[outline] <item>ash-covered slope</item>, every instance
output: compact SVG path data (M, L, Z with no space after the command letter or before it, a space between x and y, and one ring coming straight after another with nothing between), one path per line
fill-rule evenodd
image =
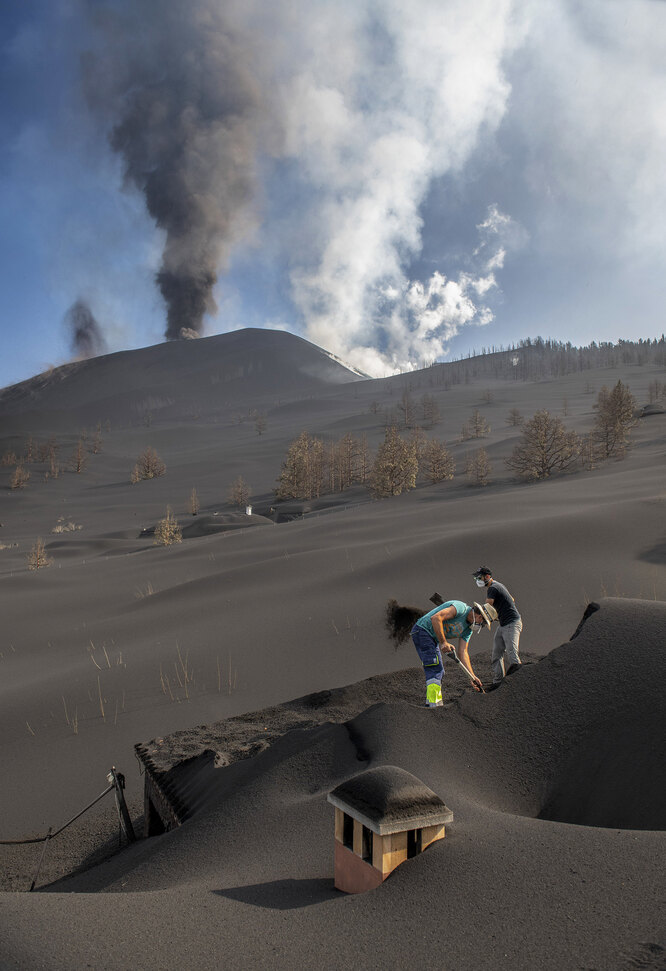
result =
M225 967L445 967L466 969L663 968L663 937L664 763L663 734L657 731L666 666L663 644L666 603L606 598L588 616L574 638L484 696L466 692L460 701L434 712L408 705L399 689L397 703L383 700L344 723L326 722L326 708L338 719L348 699L351 712L371 687L320 697L319 726L290 732L255 757L214 770L211 758L200 763L209 796L181 829L133 847L98 869L52 886L47 894L4 897L8 957L34 958L47 952L35 946L35 926L49 945L49 968L81 965L95 953L104 955L104 968L126 967L126 950L109 944L108 926L122 926L134 962L148 969L187 966L195 947L198 968L218 968L222 948ZM353 897L333 890L333 816L325 795L339 783L371 765L395 764L415 774L443 798L455 814L445 839L399 867L379 889ZM94 891L105 889L105 922L92 920ZM561 812L551 811L559 796Z
M119 352L65 365L0 391L0 413L4 415L23 415L36 411L49 413L52 420L58 416L64 419L125 421L151 414L165 418L210 417L227 410L231 402L236 409L250 402L255 409L265 400L281 396L294 400L320 391L326 387L359 380L360 375L306 340L285 332L260 329L245 329L226 334L189 341L174 341L136 350Z
M172 885L222 871L233 853L219 845L220 857L210 853L210 844L241 836L235 826L275 830L275 820L294 801L310 800L367 767L394 763L419 776L452 806L471 802L492 812L612 829L666 831L666 739L660 727L663 716L662 689L665 678L666 603L610 598L591 605L573 638L503 682L499 690L483 695L464 690L441 710L429 711L417 704L421 673L411 669L359 683L158 740L146 746L159 765L184 768L173 790L191 811L190 820L175 834L146 843L138 855L145 858L132 877L131 853L110 863L109 871L122 871L122 883L136 890ZM274 832L273 863L279 866L283 847L292 844L294 854L322 855L306 832L295 833L287 824L281 833ZM67 883L67 888L85 889L87 879L101 887L106 883L101 871ZM264 867L268 858L263 845L250 854L246 865ZM310 809L318 816L324 809L313 804ZM553 829L544 821L545 834Z

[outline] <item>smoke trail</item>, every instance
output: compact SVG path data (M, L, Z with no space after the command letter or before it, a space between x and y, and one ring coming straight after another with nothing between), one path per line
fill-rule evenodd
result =
M126 183L142 191L149 213L166 236L157 282L167 306L167 340L201 334L204 314L216 312L213 290L220 269L224 268L234 241L246 234L252 225L250 206L253 196L255 143L261 117L261 95L247 67L246 39L233 31L223 17L222 4L203 0L142 0L89 6L101 43L84 58L84 78L89 103L110 125L110 145L123 158Z
M78 299L68 310L64 317L64 323L69 332L71 348L78 359L87 359L105 353L107 349L103 335L98 323L89 307L82 299Z

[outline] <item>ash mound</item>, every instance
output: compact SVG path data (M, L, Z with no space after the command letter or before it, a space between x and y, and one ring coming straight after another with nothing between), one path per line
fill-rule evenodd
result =
M184 817L196 827L198 817L223 818L229 800L243 799L237 791L286 773L288 787L323 793L366 767L394 763L425 780L450 803L471 799L489 810L591 827L642 830L666 830L666 741L662 730L662 687L666 674L663 634L666 629L666 602L608 599L590 605L572 639L539 660L531 659L496 691L482 696L468 690L444 691L449 704L436 712L420 709L422 672L414 668L315 695L138 746L180 802Z

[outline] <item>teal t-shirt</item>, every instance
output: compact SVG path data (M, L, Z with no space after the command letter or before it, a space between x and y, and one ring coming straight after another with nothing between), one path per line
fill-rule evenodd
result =
M451 600L434 608L416 621L416 625L427 631L433 639L437 640L432 624L432 616L450 606L456 607L456 615L443 623L444 628L447 639L458 636L468 643L472 635L472 627L467 621L467 617L472 608L468 605L461 601Z

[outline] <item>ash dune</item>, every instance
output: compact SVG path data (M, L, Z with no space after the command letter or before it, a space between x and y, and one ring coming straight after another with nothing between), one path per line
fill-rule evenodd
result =
M38 894L11 893L29 887L40 850L4 846L0 933L7 968L84 966L160 968L198 966L400 967L417 960L428 968L657 968L663 966L664 755L663 744L666 417L657 406L638 423L626 459L534 485L517 483L502 464L521 434L504 419L512 406L526 415L547 407L580 434L592 427L596 391L621 379L644 406L651 382L665 380L663 364L614 362L547 380L514 380L482 359L374 381L353 373L314 347L287 334L248 331L92 359L0 392L0 454L56 438L63 463L86 428L88 443L100 423L101 449L88 452L84 471L44 481L44 466L35 460L27 489L10 490L11 466L0 466L0 591L4 619L1 652L2 840L36 836L68 819L102 790L111 764L125 773L130 811L140 826L143 785L133 747L145 743L186 776L192 814L182 828L97 861L117 848L116 810L103 802L48 846ZM448 670L443 711L421 711L423 677L410 644L395 648L383 625L387 599L426 606L432 591L470 601L477 595L470 573L485 561L515 594L524 620L523 669L488 696L478 696ZM427 434L447 442L458 466L454 480L377 502L361 487L306 502L275 503L274 486L289 443L303 430L330 439L365 434L372 450L405 391L435 396L441 418ZM424 780L455 812L446 840L398 869L377 891L352 899L332 890L332 816L325 793L358 770L380 764L397 764ZM492 425L484 444L494 467L491 486L473 489L461 471L470 444L457 439L475 407ZM165 476L131 485L130 468L148 445L166 462ZM182 544L154 547L153 529L169 504L183 527ZM239 474L252 486L252 516L228 504L228 488ZM39 535L53 561L48 569L29 572L25 557ZM472 643L474 666L488 665L491 639L482 633ZM570 640L591 600L600 604ZM193 487L201 504L197 517L187 509ZM103 924L99 922L99 891L105 891Z

